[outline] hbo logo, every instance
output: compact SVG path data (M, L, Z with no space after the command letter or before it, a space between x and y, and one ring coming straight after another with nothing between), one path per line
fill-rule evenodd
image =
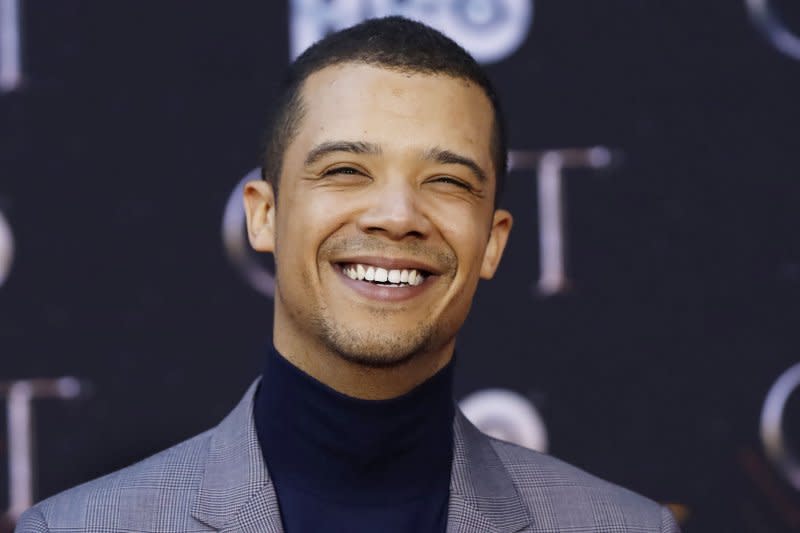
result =
M296 57L312 44L330 32L345 28L369 18L393 15L400 15L426 23L452 38L468 51L479 61L486 63L499 61L514 52L524 41L530 29L533 13L533 0L324 0L290 0L290 49L292 58Z

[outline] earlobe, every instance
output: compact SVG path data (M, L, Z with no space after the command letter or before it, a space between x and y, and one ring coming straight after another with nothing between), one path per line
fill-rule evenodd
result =
M275 198L272 185L265 181L257 180L246 183L244 187L243 198L246 215L248 236L250 243L254 250L261 252L273 252L275 240Z
M494 275L502 257L513 222L512 215L507 211L502 209L498 209L494 211L492 227L484 255L480 273L482 279L491 279Z

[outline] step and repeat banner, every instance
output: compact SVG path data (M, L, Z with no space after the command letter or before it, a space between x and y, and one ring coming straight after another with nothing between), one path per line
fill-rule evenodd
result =
M487 66L508 114L511 167L503 203L516 217L509 247L496 279L483 284L459 341L456 392L464 412L486 432L547 452L671 506L686 531L786 532L800 530L800 5L788 0L649 1L543 0L317 0L226 2L203 0L0 0L0 503L6 528L34 501L135 461L218 423L257 375L271 335L273 266L247 246L240 200L242 183L257 172L259 140L271 99L289 61L326 33L374 16L400 14L427 22L455 39Z

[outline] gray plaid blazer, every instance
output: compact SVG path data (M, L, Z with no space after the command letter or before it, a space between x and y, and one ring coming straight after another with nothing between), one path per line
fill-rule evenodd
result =
M251 408L257 382L253 384L235 409L216 427L127 468L66 491L41 502L22 515L15 532L154 532L282 532L278 502L258 444ZM656 533L679 532L668 510L649 500L597 478L553 458L485 436L457 411L454 427L454 448L447 529L449 533L551 532Z

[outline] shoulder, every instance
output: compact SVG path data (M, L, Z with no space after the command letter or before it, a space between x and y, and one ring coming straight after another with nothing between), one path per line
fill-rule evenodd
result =
M110 521L117 523L125 522L125 514L130 515L131 522L145 528L143 521L151 520L179 524L184 520L189 521L191 503L200 483L206 462L211 431L207 431L130 466L55 495L37 504L22 515L16 529L17 533L69 530L73 531L97 528ZM169 517L161 516L165 513L170 513Z
M582 526L588 522L595 528L600 528L604 531L642 531L663 533L679 531L671 514L666 508L651 500L622 487L606 481L551 456L537 452L491 437L487 437L510 476L522 500L528 507L530 515L551 520L545 524L548 530L559 530Z

